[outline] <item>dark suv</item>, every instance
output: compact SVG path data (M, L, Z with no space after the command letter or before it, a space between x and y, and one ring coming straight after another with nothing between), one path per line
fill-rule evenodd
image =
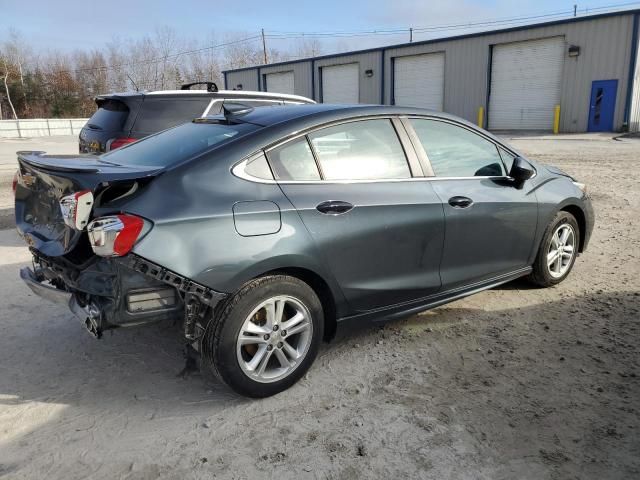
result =
M224 103L239 103L253 107L296 104L316 103L309 98L293 95L251 91L221 90L212 82L198 82L183 85L181 90L117 93L97 96L95 100L98 109L79 133L79 153L104 153L171 127L190 121L194 118L221 113ZM207 90L191 90L191 86L206 85Z

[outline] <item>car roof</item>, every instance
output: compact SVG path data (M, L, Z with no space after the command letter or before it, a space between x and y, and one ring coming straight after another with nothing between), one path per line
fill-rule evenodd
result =
M176 97L189 96L198 97L200 96L234 98L253 98L270 99L289 100L294 102L311 103L315 103L312 99L302 96L290 94L244 90L219 90L215 92L211 92L206 90L163 90L159 91L125 92L118 92L98 95L95 99L126 98L150 96L163 96Z
M320 122L339 120L372 115L427 115L450 119L467 123L457 117L441 112L417 108L380 105L346 104L306 104L302 105L292 105L272 107L263 107L231 114L236 121L250 123L265 127L277 124L286 123L303 118Z

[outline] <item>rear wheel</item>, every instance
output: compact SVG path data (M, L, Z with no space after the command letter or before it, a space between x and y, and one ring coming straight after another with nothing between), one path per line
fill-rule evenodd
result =
M294 384L308 369L315 358L323 333L323 313L321 304L316 294L307 284L296 278L283 275L272 275L255 279L247 284L217 309L205 332L202 342L202 367L213 371L221 380L238 393L253 397L266 397L284 390Z
M533 271L529 278L534 283L540 286L546 287L558 284L566 278L572 269L578 252L580 231L575 217L568 212L560 211L548 226L545 232L533 266Z

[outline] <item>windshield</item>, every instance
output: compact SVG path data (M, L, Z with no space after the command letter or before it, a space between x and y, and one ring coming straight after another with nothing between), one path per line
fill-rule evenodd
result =
M145 138L134 143L105 154L100 157L108 162L120 165L139 165L165 167L183 161L216 145L220 145L237 136L241 136L256 129L256 125L246 124L237 124L233 125L204 123L187 123Z

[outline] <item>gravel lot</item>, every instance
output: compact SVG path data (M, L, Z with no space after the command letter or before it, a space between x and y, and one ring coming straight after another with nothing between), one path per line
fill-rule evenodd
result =
M29 262L29 254L13 230L0 231L0 478L101 479L279 478L342 479L374 478L539 479L621 479L640 478L640 140L613 140L608 136L572 136L559 138L527 137L512 139L512 144L534 158L563 168L588 184L596 207L597 223L589 250L579 258L570 279L555 288L539 290L519 281L386 326L342 327L333 343L325 346L312 369L298 385L278 396L256 402L238 397L219 386L206 386L198 374L179 375L184 363L176 328L169 325L107 334L100 342L89 337L67 310L42 303L17 281L18 269Z

